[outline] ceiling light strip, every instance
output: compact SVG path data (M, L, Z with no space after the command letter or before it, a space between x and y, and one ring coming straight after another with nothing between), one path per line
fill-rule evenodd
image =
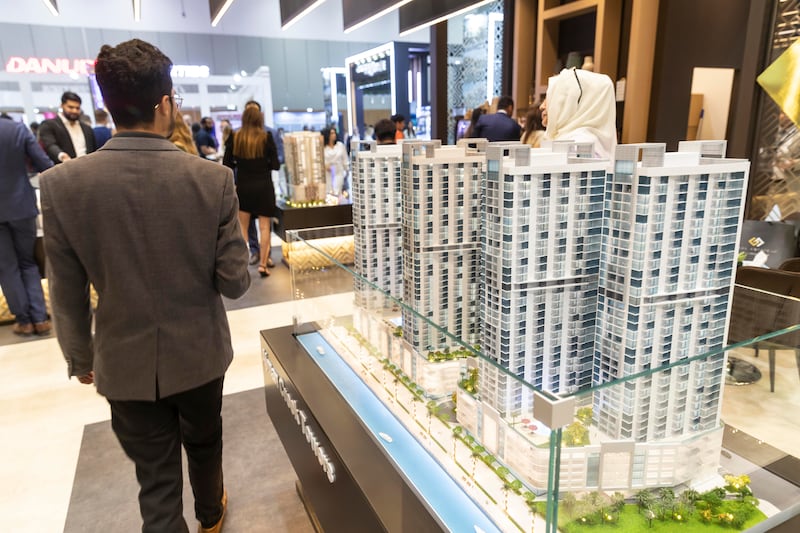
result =
M297 22L325 2L325 0L318 0L312 4L305 9L294 17L290 19L281 26L282 31L288 29Z
M349 27L344 28L344 33L347 34L360 28L407 4L413 0L399 0L398 2L367 18Z
M211 24L212 27L216 27L234 1L235 0L225 0L224 4L221 7L213 17Z
M54 16L59 16L59 13L57 5L56 0L43 0L43 2L48 9L52 14Z
M437 18L414 27L405 30L398 34L399 37L403 37L412 33L448 20L450 18L463 14L482 6L490 3L495 0L481 0L481 1L443 16Z

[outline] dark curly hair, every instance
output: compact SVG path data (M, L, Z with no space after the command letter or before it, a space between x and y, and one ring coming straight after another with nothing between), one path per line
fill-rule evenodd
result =
M172 64L171 60L152 44L138 39L132 39L114 47L103 45L98 55L95 66L97 81L101 89L105 103L117 126L125 128L131 128L141 124L150 124L154 121L155 113L154 106L159 103L162 96L171 94L173 84L170 74Z

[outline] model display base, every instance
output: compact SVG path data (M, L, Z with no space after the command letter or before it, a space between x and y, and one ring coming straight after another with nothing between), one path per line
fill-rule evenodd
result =
M298 337L292 335L292 328L286 327L261 332L268 413L302 484L307 503L325 531L500 531L477 504L473 501L374 394L358 375L334 350L320 334L312 333Z
M291 207L282 202L277 203L277 215L279 222L275 232L280 238L286 241L286 230L294 230L352 224L352 204L324 205L309 207Z

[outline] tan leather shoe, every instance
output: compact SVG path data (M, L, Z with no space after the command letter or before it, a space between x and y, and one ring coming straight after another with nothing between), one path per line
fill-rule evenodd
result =
M52 328L51 322L49 320L45 320L45 321L38 323L33 324L34 329L36 334L42 336L46 336L51 334Z
M34 325L29 323L27 324L23 324L15 323L12 330L13 333L20 336L28 336L33 335L34 331Z
M204 528L201 523L198 526L198 533L220 533L222 529L222 526L226 511L227 505L227 491L223 489L223 495L221 500L222 508L222 514L219 519L218 522L209 528Z

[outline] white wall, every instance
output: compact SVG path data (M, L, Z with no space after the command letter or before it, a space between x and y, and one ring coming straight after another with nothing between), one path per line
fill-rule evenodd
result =
M726 134L734 75L734 69L724 68L694 68L691 92L693 94L703 94L703 115L702 124L698 132L697 140L708 140L727 139Z

